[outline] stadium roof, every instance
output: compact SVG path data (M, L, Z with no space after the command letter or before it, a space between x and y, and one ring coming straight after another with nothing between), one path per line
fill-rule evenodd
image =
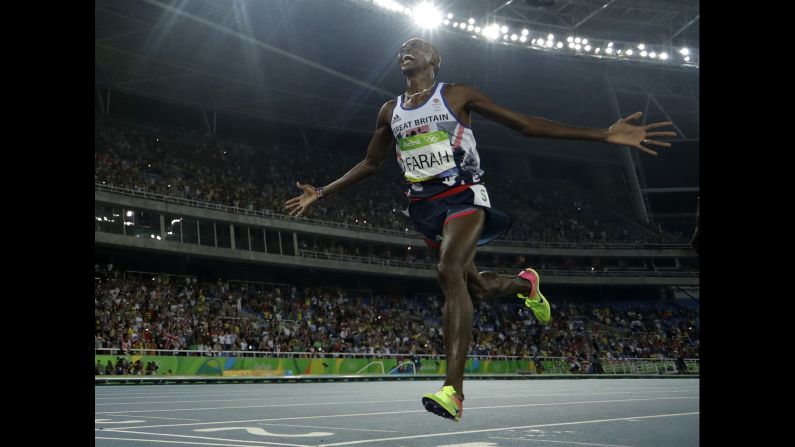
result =
M591 59L480 40L445 27L426 32L412 26L410 18L396 15L365 0L173 1L149 0L95 0L95 81L99 91L116 90L217 111L322 128L371 133L380 104L403 92L404 82L395 62L399 46L410 37L422 37L434 43L442 53L441 81L468 83L482 89L499 103L520 112L584 126L606 127L618 117L638 110L645 111L647 121L673 119L684 141L698 142L698 68ZM698 1L661 0L550 0L468 1L436 2L440 9L470 16L484 22L494 21L539 32L570 33L602 39L678 47L687 46L698 52L699 10ZM530 145L509 131L475 117L478 139L493 147L507 149L528 145L531 151L604 162L622 162L620 153L600 144L545 141Z

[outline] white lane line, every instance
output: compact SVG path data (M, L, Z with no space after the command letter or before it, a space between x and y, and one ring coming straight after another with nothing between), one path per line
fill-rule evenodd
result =
M117 421L113 421L110 419L95 419L95 424L125 424L138 423L147 422L144 420L131 420Z
M150 402L115 402L95 403L95 407L102 406L142 405L165 405L181 403L199 403L222 402L228 402L261 401L286 400L295 400L295 396L287 397L281 397L277 398L273 397L263 396L264 397L232 399L214 399L192 400L180 400L176 401L170 400L166 400ZM350 394L345 394L344 397L350 396Z
M178 418L161 417L147 416L145 417L148 419L157 419L172 420L193 421L201 422L203 420L199 419ZM127 416L129 415L121 414L117 414L117 416Z
M292 398L295 397L286 392L245 391L247 392L233 392L218 394L205 394L189 392L183 393L172 393L143 396L139 394L125 393L121 394L103 393L101 394L95 393L95 400L130 399L156 399L180 397L223 397L260 395L265 397L278 398ZM698 387L685 387L676 389L664 388L638 388L634 389L630 388L612 389L601 389L599 394L616 393L624 393L661 392L680 392L695 391L699 389ZM340 390L338 391L316 392L312 392L313 395L320 395L329 396L334 395L347 396L361 390L350 390L346 391ZM584 393L538 394L541 395L574 395L572 396L595 394L591 392ZM403 394L403 391L393 391L394 394ZM508 391L506 390L492 390L496 392ZM384 391L389 394L389 389Z
M549 440L537 438L526 439L524 438L511 438L494 436L487 439L492 439L511 440L515 441L518 440L522 440L536 442L542 442L559 443L581 445L595 446L614 447L631 447L633 446L619 445L608 444L592 443L588 443L568 441Z
M400 431L394 430L387 430L367 429L340 427L315 426L311 425L283 424L264 423L260 423L259 425L268 426L277 426L292 427L311 428L330 429L345 430L354 431L377 432L396 433Z
M230 444L224 443L224 444L204 442L174 441L151 439L105 437L95 436L95 439L116 440L126 441L145 442L155 443L178 444L182 445L189 444L193 445L212 446L241 447L251 447L251 444ZM262 443L262 445L291 446L295 446L295 444ZM314 447L312 446L300 446L303 447Z
M295 434L286 434L272 433L260 427L215 427L211 428L195 429L194 432L209 432L232 431L237 431L242 430L252 435L261 436L286 437L286 438L307 437L326 437L335 435L331 432L314 432Z
M162 398L185 397L219 397L239 395L244 396L249 396L254 393L250 391L233 392L216 394L206 394L190 392L180 393L171 393L152 395L141 395L142 393L121 393L117 394L109 393L95 393L95 399L139 399ZM291 397L288 392L284 391L280 392L275 392L257 391L256 394L266 396ZM341 391L335 391L317 392L313 391L312 395L349 395L349 392Z
M514 408L518 407L539 406L550 405L548 404L518 404L516 405L488 406L474 407L467 408L468 411L473 410L493 409L502 408ZM665 400L688 399L698 399L698 397L670 397L668 398L638 399L630 399L607 401L601 401L604 402L624 402L628 401L659 400ZM566 403L561 403L558 405L565 405L569 404L568 402ZM583 403L593 403L591 402L580 402Z
M414 402L418 399L410 399L396 400L392 399L390 400L364 401L330 402L302 403L280 404L267 405L247 406L222 407L196 408L169 409L149 410L129 410L98 412L94 414L107 414L130 413L153 412L188 411L220 409L258 408L298 407L307 406L315 407L320 406L358 404L387 403L408 402ZM265 400L263 399L245 399L248 400Z
M618 418L578 421L520 426L488 429L447 432L407 436L351 441L319 445L318 447L329 447L360 444L368 444L378 442L423 438L461 435L479 433L484 433L498 431L557 426L561 426L602 423L608 422L623 421L630 419L643 419L671 417L700 414L697 412L689 412L687 413L681 413L641 416L636 416L624 418Z
M171 437L193 439L203 440L235 442L242 443L246 443L248 447L252 445L274 445L290 447L315 447L312 446L279 442L261 441L252 441L236 439L232 439L208 437L191 435L185 435L162 433L131 431L119 430L114 430L114 432L135 434L140 435L148 435L166 437Z
M496 395L471 396L467 398L468 400L481 399L505 398L544 397L559 397L574 396L597 395L633 394L654 393L686 393L694 391L692 390L680 390L676 391L649 391L635 392L631 391L609 392L571 393L553 393L541 394L537 393ZM147 405L160 404L164 405L180 403L191 403L214 402L233 402L275 400L294 400L296 396L284 397L272 397L262 396L264 397L236 399L213 399L195 400L150 402L127 402L105 403L95 403L95 407L100 406L129 405ZM346 393L339 396L349 396L351 393ZM393 402L399 402L402 400L390 400ZM251 392L246 395L250 396ZM378 403L384 402L380 400ZM406 393L399 393L403 395Z
M375 412L344 414L336 414L312 416L301 416L278 418L271 418L247 420L202 422L181 424L168 424L148 426L139 426L112 428L108 430L172 427L185 426L210 425L255 422L262 422L296 420L316 419L350 417L419 413L425 412L425 409L409 410L383 412ZM626 402L649 401L668 400L691 399L698 399L698 397L671 397L667 398L628 399L616 400L584 401L526 404L520 405L477 407L466 407L467 412L484 409L547 406L592 404Z
M127 410L95 412L95 415L108 414L139 413L164 412L189 411L197 411L227 409L264 408L302 407L307 406L315 407L319 406L375 404L382 403L395 403L416 402L416 399L393 399L387 400L365 401L328 402L306 403L277 404L269 405L237 406L223 406L190 408L168 409ZM699 398L696 396L686 396L680 398ZM492 396L488 399L500 398L503 396ZM648 398L652 400L658 398ZM647 399L638 399L642 401Z

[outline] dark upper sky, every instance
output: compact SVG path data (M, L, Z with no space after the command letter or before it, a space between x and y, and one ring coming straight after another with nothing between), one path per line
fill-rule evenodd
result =
M444 82L465 82L480 88L497 102L518 111L580 126L607 127L621 115L645 110L649 121L664 120L670 116L690 141L678 143L657 157L639 157L648 187L698 186L699 131L698 114L698 69L663 69L658 67L558 56L476 40L451 31L421 32L403 18L358 5L355 1L309 0L152 2L97 1L95 19L96 83L139 95L156 96L218 110L259 116L275 122L314 129L309 134L331 141L336 128L340 135L361 135L365 142L382 103L401 93L405 84L395 60L400 45L410 37L422 37L436 45L443 59L439 79ZM520 139L512 132L474 116L473 127L481 150L502 154L514 149L563 160L581 159L616 164L623 160L617 148L601 144ZM655 92L652 100L642 89ZM180 14L169 9L181 7Z

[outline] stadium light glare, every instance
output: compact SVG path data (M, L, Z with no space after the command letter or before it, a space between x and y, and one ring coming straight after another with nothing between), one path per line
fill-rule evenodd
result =
M496 40L499 35L499 27L497 24L493 24L488 26L483 29L482 33L487 39L492 40Z
M554 33L548 33L546 37L531 38L529 28L518 28L514 31L512 26L499 23L486 24L482 27L477 25L477 18L464 16L460 21L454 17L463 17L452 11L445 12L435 6L441 2L432 0L422 0L406 2L400 2L396 0L361 0L396 14L405 14L418 28L431 29L441 26L451 26L467 32L476 40L482 36L493 42L502 36L502 43L536 45L541 48L560 49L567 47L574 51L590 53L597 55L611 55L615 59L621 59L623 55L641 57L667 62L676 55L672 53L652 51L645 43L635 43L619 42L620 49L611 41L599 41L601 45L597 46L587 38L579 37L573 35L560 37L561 41L556 41ZM673 48L676 53L680 53L685 65L689 67L697 66L692 60L691 50L685 47Z

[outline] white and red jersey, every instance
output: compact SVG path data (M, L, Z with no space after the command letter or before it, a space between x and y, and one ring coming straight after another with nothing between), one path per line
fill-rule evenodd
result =
M481 183L483 174L474 136L471 129L460 121L450 109L444 100L443 93L448 84L439 82L424 103L417 107L405 108L403 95L398 96L392 115L391 126L396 142L396 157L405 178L409 185L408 196L414 198L424 198L433 196L456 186Z

